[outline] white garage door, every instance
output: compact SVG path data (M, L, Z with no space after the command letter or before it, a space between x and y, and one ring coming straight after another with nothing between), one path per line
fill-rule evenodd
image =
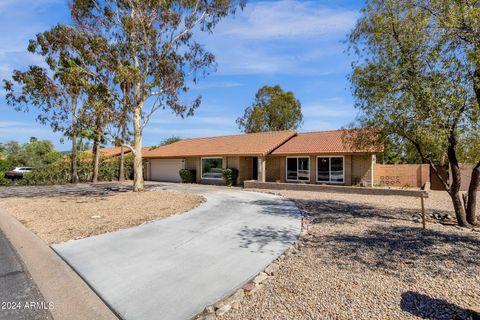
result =
M150 179L154 181L182 182L179 174L179 170L184 168L184 159L153 159L150 164L151 168L150 169L151 175Z

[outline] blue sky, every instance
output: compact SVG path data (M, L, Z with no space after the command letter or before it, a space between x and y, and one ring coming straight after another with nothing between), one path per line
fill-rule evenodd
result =
M182 119L173 115L167 110L158 111L144 131L144 145L155 145L164 138L176 135L183 138L190 137L232 134L240 132L234 120L243 114L243 110L253 102L256 91L262 86L279 84L286 90L292 91L302 104L304 123L299 131L313 131L337 129L353 121L357 113L353 106L350 86L347 77L350 72L351 59L345 51L347 46L344 42L349 31L353 28L363 2L351 0L320 0L316 1L284 0L278 1L249 1L246 8L235 16L224 20L218 25L213 35L199 35L200 39L207 49L215 54L217 62L217 71L190 88L189 96L203 95L203 102L193 118ZM28 41L37 33L47 30L55 24L69 21L68 2L64 0L0 0L0 79L9 78L13 69L24 69L30 64L42 64L42 59L26 52ZM67 150L69 145L60 143L62 135L51 131L49 127L35 122L35 112L20 113L7 106L2 92L0 96L0 142L14 140L25 142L32 136L50 140L61 150Z

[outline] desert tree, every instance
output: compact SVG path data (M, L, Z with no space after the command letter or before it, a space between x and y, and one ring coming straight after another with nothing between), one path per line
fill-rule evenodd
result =
M131 98L133 125L133 146L125 145L134 153L134 191L144 190L142 156L142 133L152 115L159 109L168 109L180 116L190 116L201 103L200 96L189 102L182 100L182 93L187 93L189 81L196 83L200 77L208 74L214 65L214 55L208 52L195 40L194 32L212 32L216 24L224 17L235 12L239 5L243 6L243 0L179 0L175 1L153 0L146 1L138 0L74 0L72 4L72 15L76 23L99 30L108 37L109 41L117 46L121 65L128 62Z
M469 63L466 51L457 46L452 46L451 39L445 36L444 30L440 28L431 12L419 8L414 1L370 0L362 10L362 14L349 38L352 51L357 57L353 64L352 85L357 107L361 110L357 123L363 128L372 130L362 130L367 136L374 130L394 143L409 143L414 147L423 162L428 163L433 171L439 178L451 198L459 225L469 227L475 224L475 196L470 196L463 201L460 192L461 181L458 157L458 143L461 136L469 132L478 130L478 106L473 88L475 68ZM452 177L451 181L444 180L438 169L438 165L446 155ZM473 176L471 187L476 190L478 186Z
M475 165L471 173L471 181L467 195L465 199L467 219L471 224L476 224L476 203L477 193L480 183L480 153L478 148L480 145L480 112L479 108L480 102L480 1L476 0L468 1L438 0L416 0L415 5L421 10L423 10L433 17L433 23L436 28L441 31L441 35L443 39L448 45L448 49L455 52L460 52L469 66L470 71L464 79L473 91L474 99L472 106L474 109L464 115L471 126L461 133L461 138L459 142L460 152L460 158ZM460 173L453 171L454 176Z
M241 130L247 133L270 131L293 130L298 128L302 124L303 118L300 101L295 98L294 94L290 91L286 92L278 85L274 86L264 86L257 91L254 103L245 109L243 117L239 117L236 122Z
M30 40L28 51L43 56L48 68L32 65L25 71L14 70L12 77L13 81L4 79L4 87L7 92L6 98L8 103L20 111L27 111L34 106L39 113L37 120L44 124L49 123L54 131L60 131L71 140L72 145L71 152L71 183L78 183L77 164L77 138L81 127L79 123L79 119L84 111L82 107L89 79L93 76L86 66L80 52L75 48L84 48L86 39L78 33L76 29L65 25L58 25L43 33L39 33L34 40Z

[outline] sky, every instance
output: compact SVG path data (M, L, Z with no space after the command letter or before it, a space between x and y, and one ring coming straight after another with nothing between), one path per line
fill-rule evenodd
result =
M257 90L264 85L280 85L284 90L293 92L302 105L304 124L297 130L301 132L338 129L352 122L357 114L353 106L353 100L348 79L351 69L352 56L347 53L346 37L354 26L363 2L352 0L323 0L311 1L289 0L269 1L248 1L246 8L235 15L222 20L211 35L205 34L196 35L199 40L216 58L216 71L200 81L197 85L192 85L186 99L201 95L203 102L193 117L184 119L174 115L168 110L158 110L144 131L144 145L155 145L165 138L175 135L182 138L234 134L241 132L234 120L243 115L244 109L252 104ZM26 52L29 39L59 23L69 23L68 0L0 0L0 80L10 79L13 69L25 70L31 64L43 65L42 58ZM14 140L24 143L32 136L51 140L59 150L69 150L69 145L60 133L53 133L50 127L37 123L35 110L25 113L16 111L5 102L5 92L0 89L0 143Z

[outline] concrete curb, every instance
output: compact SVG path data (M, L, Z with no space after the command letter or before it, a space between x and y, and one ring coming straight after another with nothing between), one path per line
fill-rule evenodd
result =
M119 319L112 311L91 289L52 249L39 238L14 218L5 212L0 211L0 228L9 240L23 261L33 279L47 303L54 302L54 308L50 311L54 319Z

